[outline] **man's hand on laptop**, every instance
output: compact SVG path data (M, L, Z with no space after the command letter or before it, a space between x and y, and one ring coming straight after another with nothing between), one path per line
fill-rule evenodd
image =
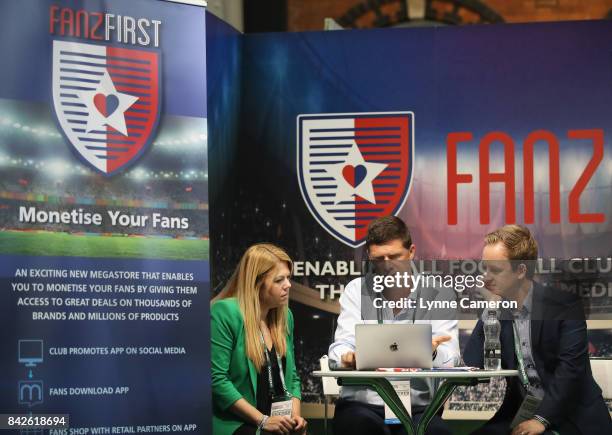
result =
M436 336L432 337L432 353L436 354L437 348L438 346L443 343L451 340L451 336L445 335L441 336Z
M355 352L349 351L341 356L341 363L342 367L355 369L356 365Z

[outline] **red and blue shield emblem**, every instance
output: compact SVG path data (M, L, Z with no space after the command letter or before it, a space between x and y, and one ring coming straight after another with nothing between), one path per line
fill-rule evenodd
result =
M297 163L299 183L303 198L314 217L329 233L342 242L352 247L361 246L365 241L368 224L377 217L397 214L408 196L414 167L414 114L410 112L383 112L378 113L322 114L299 115L297 119L298 144Z
M131 165L141 156L152 140L158 123L160 108L160 60L158 52L56 40L53 43L53 64L52 79L54 111L59 125L66 139L82 159L93 168L106 175L111 175Z

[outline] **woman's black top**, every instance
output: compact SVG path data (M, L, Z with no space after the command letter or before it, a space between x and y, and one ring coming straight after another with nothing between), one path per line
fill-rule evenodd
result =
M274 394L270 394L270 387L268 377L268 371L266 363L262 368L258 376L256 398L257 402L256 407L259 411L266 415L270 414L272 402L272 397L282 396L284 393L279 372L279 366L274 345L269 352L274 388ZM234 433L234 435L251 435L256 433L257 427L249 424L242 424ZM284 356L282 359L283 368L286 367L286 360Z

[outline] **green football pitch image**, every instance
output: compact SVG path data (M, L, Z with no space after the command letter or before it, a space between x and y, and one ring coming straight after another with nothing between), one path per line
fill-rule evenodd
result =
M140 236L71 234L67 233L40 231L31 232L11 231L0 231L0 254L26 255L96 257L121 258L139 258L179 260L209 260L209 239L180 239Z

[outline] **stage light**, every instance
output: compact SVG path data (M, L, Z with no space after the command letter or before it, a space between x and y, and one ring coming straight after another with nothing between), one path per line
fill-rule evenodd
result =
M145 179L148 177L146 171L140 168L135 170L130 173L131 177L138 181L140 181Z
M66 172L69 167L64 161L60 160L54 160L48 163L48 173L53 176L60 177L66 175Z

